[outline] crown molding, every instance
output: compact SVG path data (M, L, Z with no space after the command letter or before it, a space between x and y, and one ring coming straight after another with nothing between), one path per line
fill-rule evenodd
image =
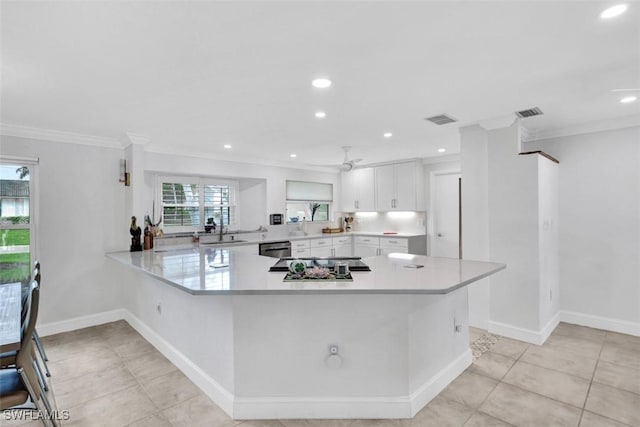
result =
M144 146L149 144L151 142L151 138L145 135L132 133L126 131L121 139L122 147L126 147L130 145L140 145Z
M523 134L523 142L531 142L569 136L585 134L598 132L640 126L640 113L634 115L626 116L619 118L604 120L573 126L546 130L528 130L526 137Z
M122 144L116 138L101 137L71 132L48 129L35 128L26 126L0 123L0 135L17 137L47 141L95 146L106 148L122 148Z
M451 162L460 162L460 153L455 153L453 154L448 154L436 156L427 157L423 158L423 164L425 165L442 163Z

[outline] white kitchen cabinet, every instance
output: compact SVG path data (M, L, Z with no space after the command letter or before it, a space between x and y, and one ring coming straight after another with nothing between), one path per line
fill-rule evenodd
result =
M381 210L386 211L394 209L394 200L396 197L396 182L395 173L396 165L386 165L375 168L375 204L376 210Z
M375 210L375 191L374 168L358 168L347 172L343 172L341 178L341 185L342 195L341 199L342 205L342 210L346 212L371 211Z
M335 237L332 239L333 249L333 257L348 257L352 256L352 245L350 236L343 236L339 237Z
M355 236L354 241L354 249L353 256L358 256L363 257L370 256L385 255L391 253L406 253L422 255L426 255L426 235L417 235L419 236L401 237L384 237L362 236Z
M424 185L422 182L424 175L423 168L419 161L408 162L381 166L375 168L375 209L381 211L415 211L424 209Z
M379 253L379 238L375 237L365 236L354 236L353 252L353 256L365 258L366 257L377 256Z
M333 248L330 246L326 246L328 247L313 247L309 249L311 258L312 257L332 257L333 252Z
M304 249L308 249L310 246L310 240L293 240L295 241L291 241L291 246L293 252L293 250Z
M309 248L295 249L292 248L291 255L295 258L303 258L310 257L310 250Z
M312 239L308 242L310 242L310 256L315 257L331 257L333 253L332 242L332 238L324 238Z
M409 240L406 238L398 238L394 237L392 238L384 237L380 239L380 254L385 255L389 253L409 253Z

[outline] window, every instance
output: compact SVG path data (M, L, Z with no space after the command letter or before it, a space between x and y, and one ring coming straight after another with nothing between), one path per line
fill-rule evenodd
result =
M161 177L159 181L161 192L160 197L162 208L162 225L166 232L192 231L203 230L205 225L214 223L226 225L235 224L236 209L235 202L238 184L234 181L218 180L210 178L199 178Z
M31 276L32 264L32 257L35 239L33 211L34 203L34 177L37 160L19 159L5 161L0 158L0 284L4 283L21 282L26 284Z
M287 198L286 209L286 222L293 223L300 221L330 221L330 207L333 200L333 184L298 181L286 181L286 194Z

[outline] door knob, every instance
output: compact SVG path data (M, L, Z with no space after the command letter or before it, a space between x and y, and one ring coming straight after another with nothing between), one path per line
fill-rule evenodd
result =
M443 237L445 236L441 233L437 233L437 237Z

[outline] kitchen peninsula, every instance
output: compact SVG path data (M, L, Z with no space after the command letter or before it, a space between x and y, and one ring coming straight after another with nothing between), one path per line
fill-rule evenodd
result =
M127 315L130 323L235 419L320 418L411 418L471 363L467 323L468 314L466 285L505 268L502 264L394 253L362 259L371 268L370 272L352 272L353 282L283 282L285 273L267 271L277 260L223 247L196 247L173 251L117 252L106 255L128 268L122 268Z

